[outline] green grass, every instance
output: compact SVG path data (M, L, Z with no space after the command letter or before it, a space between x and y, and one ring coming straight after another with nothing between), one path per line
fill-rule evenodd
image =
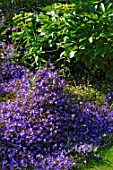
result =
M100 153L101 157L102 158L97 161L93 160L94 159L89 158L89 162L87 166L87 167L82 168L82 170L113 170L113 146L112 146L108 148L104 148Z

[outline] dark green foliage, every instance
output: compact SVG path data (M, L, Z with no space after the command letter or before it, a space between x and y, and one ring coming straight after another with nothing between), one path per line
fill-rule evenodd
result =
M21 14L13 19L14 23L14 27L16 27L17 31L12 33L12 37L19 41L19 45L25 47L27 54L23 56L24 61L27 59L30 63L32 65L36 64L36 66L40 67L40 65L51 57L51 61L56 63L55 64L63 70L65 76L73 76L80 69L84 72L91 73L89 74L93 76L101 72L105 73L107 78L113 79L112 68L113 64L112 60L113 48L113 12L113 3L109 2L105 4L97 1L95 2L90 1L86 2L81 2L81 1L74 4L68 4L64 5L60 4L55 4L44 8L40 8L41 12L36 12L28 14L26 13ZM19 28L22 31L18 31Z

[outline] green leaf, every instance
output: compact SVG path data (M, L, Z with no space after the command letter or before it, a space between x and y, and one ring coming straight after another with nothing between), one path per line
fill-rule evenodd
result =
M90 37L89 40L90 43L94 42L93 41L93 37Z
M97 152L99 147L94 147L93 152L96 153Z
M53 40L50 39L48 42L49 46L52 47L53 45Z
M101 58L99 57L97 60L96 64L99 69L103 69L104 70L105 65L105 61Z
M103 48L102 48L99 46L98 45L95 52L94 53L95 58L97 56L102 52Z
M96 20L98 20L98 15L93 13L91 13L91 19Z
M77 31L78 31L84 28L86 25L84 23L80 25L76 30Z
M105 7L103 3L100 4L100 8L104 14L105 11Z
M17 32L12 32L11 38L12 37L13 37L17 40L21 39L20 38L21 33L19 34L15 33Z
M87 39L87 37L82 37L84 38L80 38L79 41L80 42L81 42Z
M85 49L85 45L87 44L83 43L85 44L81 44L79 47L79 49L83 49L81 50Z
M56 15L55 11L51 11L46 13L48 15L55 16Z
M109 80L113 80L113 68L110 68L106 73L106 77L109 78L111 79Z
M63 57L61 56L66 56L66 52L64 51L60 54L60 58L61 58ZM65 58L66 57L64 57L64 58Z
M61 52L60 56L61 57L56 60L57 62L62 59L65 58L66 54L66 52L65 51Z
M71 50L72 51L74 51L78 49L78 46L76 45L75 44Z
M70 54L70 58L73 58L75 54L77 51L71 51Z
M65 23L70 26L75 28L76 24L76 22L73 22L75 21L68 18L65 18L66 23L65 21Z
M38 64L39 57L37 56L33 56L35 57L35 62L37 66Z
M113 3L109 3L106 8L107 11L112 7Z
M68 39L69 41L69 37L67 36L66 35L63 39L65 44L67 41Z
M43 58L39 58L40 61L46 63L47 61Z
M100 54L102 58L103 56L103 59L106 53L106 49L104 49L101 53L102 54Z

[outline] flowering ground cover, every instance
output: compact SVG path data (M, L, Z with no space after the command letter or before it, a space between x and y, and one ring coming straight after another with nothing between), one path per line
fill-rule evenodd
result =
M64 90L66 86L65 81L60 76L59 72L52 65L51 68L46 67L39 69L36 73L27 68L17 63L11 62L11 58L13 51L11 46L7 46L1 42L2 50L0 69L0 133L0 165L2 169L35 169L40 170L49 169L59 169L57 170L66 169L74 169L79 168L85 164L87 164L87 159L89 156L94 158L98 157L98 148L107 146L112 141L113 131L113 112L110 106L113 96L112 92L107 93L103 100L103 105L99 106L88 101L87 98L79 99L68 96Z
M64 3L64 1L48 1L47 3L43 0L24 3L24 0L19 5L19 1L12 1L8 0L4 3L2 0L0 4L4 6L0 10L1 17L0 22L1 41L0 42L0 169L5 170L71 170L97 168L96 164L107 162L106 155L112 163L113 133L113 112L112 57L112 21L113 17L112 13L113 3L109 0L102 3L98 1L94 3L90 0L82 3L78 1L77 4L73 4L73 0L69 0L68 4L51 4L51 2L59 2ZM100 170L113 168L112 164L109 167L105 166L99 166ZM107 86L100 81L106 78ZM96 82L99 78L99 84ZM107 82L110 79L111 84ZM85 83L87 84L80 84L80 82Z

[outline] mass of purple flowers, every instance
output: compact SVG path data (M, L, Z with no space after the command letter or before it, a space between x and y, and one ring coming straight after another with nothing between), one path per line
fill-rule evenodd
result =
M58 70L57 72L54 67L49 68L46 66L42 68L35 73L31 71L27 68L16 63L10 62L10 58L13 50L6 54L2 53L1 59L0 70L0 98L3 98L0 102L0 166L2 170L9 170L18 169L18 170L31 168L35 170L70 170L73 166L77 167L78 165L77 161L73 152L76 154L87 155L93 152L93 149L98 146L105 146L107 143L106 139L112 138L113 128L113 112L105 106L97 107L88 103L83 103L75 104L71 99L66 97L63 88L65 85L65 81L60 78ZM11 45L6 48L12 49Z

